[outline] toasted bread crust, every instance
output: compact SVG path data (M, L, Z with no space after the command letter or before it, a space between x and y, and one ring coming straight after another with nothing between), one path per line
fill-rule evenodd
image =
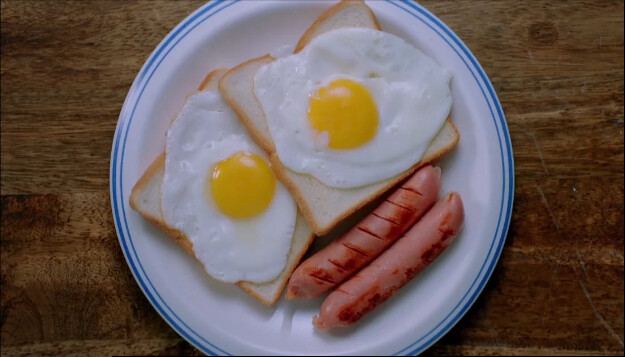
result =
M135 184L131 190L131 194L129 200L130 205L134 210L140 211L139 198L140 194L145 188L151 179L156 173L164 168L165 160L165 152L159 154L155 160L151 163L143 174ZM147 212L143 215L147 218L152 217L157 220L160 217L155 217Z
M152 223L164 231L178 244L191 256L195 258L193 251L193 245L191 241L186 238L182 232L168 226L161 216L157 217L142 209L139 202L141 192L145 189L147 185L154 176L164 169L165 163L165 153L161 153L150 165L132 189L130 197L130 204L132 208L139 212Z
M315 37L315 33L319 27L323 23L340 11L351 6L362 6L368 10L372 22L374 23L377 30L381 30L380 26L375 15L368 6L367 7L363 0L343 0L322 13L305 32L299 40L294 50L294 53L298 53Z
M264 150L268 153L274 152L275 148L273 141L269 138L267 138L257 130L253 123L239 103L228 91L227 84L230 79L230 77L245 67L252 65L258 65L260 66L271 62L275 60L271 55L267 54L266 55L254 58L244 62L232 68L223 75L219 81L218 86L220 93L225 100L235 112L242 123L246 128L255 142ZM260 106L253 89L253 81L250 89L257 104Z
M198 91L213 90L218 90L218 82L228 70L227 68L218 68L208 73L207 75L198 87Z

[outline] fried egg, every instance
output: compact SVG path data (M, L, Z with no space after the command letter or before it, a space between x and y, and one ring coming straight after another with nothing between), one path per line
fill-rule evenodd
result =
M269 164L267 156L252 140L231 109L224 102L218 91L199 92L188 99L184 107L167 132L165 170L161 193L163 218L169 226L180 231L191 241L195 255L212 277L225 282L247 281L260 283L269 281L278 276L285 267L295 225L297 208L286 188L276 180Z
M269 131L276 148L276 153L281 162L292 171L311 175L326 185L341 188L357 187L381 181L399 174L418 162L444 123L451 109L450 73L420 51L398 37L385 32L364 28L342 28L327 32L315 38L299 53L279 58L259 69L254 78L254 92L265 113Z

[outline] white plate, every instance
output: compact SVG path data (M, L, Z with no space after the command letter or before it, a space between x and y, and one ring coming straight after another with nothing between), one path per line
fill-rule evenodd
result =
M461 134L459 146L442 160L444 191L456 190L462 195L466 213L465 227L456 241L437 261L391 299L351 328L329 332L314 331L310 320L318 311L321 301L289 302L282 299L274 308L264 307L234 286L215 282L171 240L129 207L128 199L131 188L146 168L164 147L164 134L171 119L181 109L186 94L196 88L207 73L214 68L232 66L250 58L262 55L284 44L294 44L303 32L330 3L301 1L297 2L270 1L230 2L209 2L190 15L165 37L145 63L130 89L120 115L113 143L111 163L111 196L114 219L121 246L130 268L142 290L158 312L182 337L207 354L304 354L325 355L354 354L419 354L439 339L460 319L476 299L490 276L502 250L511 215L514 183L514 174L511 144L503 112L492 86L476 59L462 42L445 24L419 5L409 1L403 2L372 1L367 3L375 12L383 29L400 36L424 51L453 73L453 99L452 117Z

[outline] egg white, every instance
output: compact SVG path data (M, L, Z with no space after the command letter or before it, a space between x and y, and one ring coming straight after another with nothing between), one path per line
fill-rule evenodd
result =
M225 103L217 91L207 91L196 94L189 99L167 133L165 172L162 187L162 211L165 222L170 226L184 233L192 243L195 255L212 277L225 282L251 281L259 283L275 279L285 267L295 225L297 207L284 186L277 181L274 197L268 208L260 214L248 219L233 219L221 213L215 202L205 198L205 179L216 163L241 151L246 151L267 159L267 155L251 139L232 111Z
M279 58L259 69L254 77L254 91L265 112L269 130L276 147L276 153L282 163L291 170L311 175L330 187L349 188L371 184L399 174L418 162L442 126L451 109L450 74L431 59L399 37L380 31L363 28L342 28L325 33L315 38L300 53ZM376 104L379 120L378 131L373 139L360 147L346 150L337 150L329 148L314 135L307 118L310 94L338 78L346 78L360 83L368 89Z

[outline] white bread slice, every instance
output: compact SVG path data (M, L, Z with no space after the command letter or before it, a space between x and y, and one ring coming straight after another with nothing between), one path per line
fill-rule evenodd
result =
M364 27L381 30L378 22L372 10L365 4L363 0L343 0L322 13L300 38L294 50L294 53L301 51L311 40L317 36L334 29L345 27Z
M165 168L165 154L161 153L152 163L133 187L130 198L130 205L143 216L165 232L191 256L195 258L192 242L181 232L167 225L162 216L161 201L161 190ZM272 281L264 283L241 282L237 283L239 287L263 304L270 306L276 303L280 297L291 274L303 256L314 239L312 232L306 221L298 210L295 228L286 265L280 275ZM209 73L197 90L216 90L218 80L226 70L216 70Z
M254 93L253 85L255 72L262 66L275 60L270 54L240 64L224 74L219 82L219 89L225 99L237 113L239 117L257 143L270 154L273 169L277 176L290 191L315 234L320 235L327 234L342 221L381 195L425 164L433 162L456 146L460 136L452 121L448 118L443 127L434 139L421 160L409 169L398 175L378 183L357 188L341 189L326 186L310 175L300 174L285 167L277 157L263 110ZM356 26L380 29L376 19L369 7L360 0L344 0L324 12L302 36L295 51L302 48L316 36L332 29L349 26Z

